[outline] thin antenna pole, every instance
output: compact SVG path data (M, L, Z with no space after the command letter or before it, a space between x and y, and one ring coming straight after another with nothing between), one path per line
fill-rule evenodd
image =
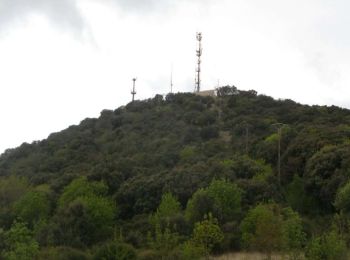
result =
M197 63L196 73L195 88L195 92L200 92L201 80L201 65L202 47L201 43L202 39L202 33L200 32L198 32L196 37L198 42L198 49L196 50L196 54L198 58Z
M134 102L135 94L136 96L136 91L135 87L137 78L133 78L132 81L133 79L133 88L131 93L132 95L132 102Z
M171 66L171 71L170 86L170 93L173 93L173 63Z

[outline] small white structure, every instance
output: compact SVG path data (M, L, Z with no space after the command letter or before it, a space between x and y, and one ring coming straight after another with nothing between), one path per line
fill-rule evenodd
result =
M194 93L198 95L201 96L209 96L216 97L217 95L217 93L215 89L211 89L213 90L205 90L197 92Z

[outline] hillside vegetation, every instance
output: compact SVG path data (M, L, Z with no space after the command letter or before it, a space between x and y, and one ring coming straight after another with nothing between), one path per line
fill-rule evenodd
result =
M227 85L218 90L218 97L203 97L189 93L169 94L165 97L158 95L151 99L133 102L114 110L104 110L98 119L85 119L78 125L50 135L47 139L8 150L0 156L0 250L2 259L198 259L213 254L218 255L234 251L258 251L270 258L272 253L287 255L292 259L347 259L347 249L350 243L350 111L339 107L311 106L302 105L290 100L277 100L253 91L241 91ZM278 149L280 144L280 177L278 167Z

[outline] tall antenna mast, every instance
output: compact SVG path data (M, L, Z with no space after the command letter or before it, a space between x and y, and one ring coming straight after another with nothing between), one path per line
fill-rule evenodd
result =
M201 43L202 39L202 34L201 32L197 32L197 36L196 36L198 43L198 49L196 50L196 54L198 58L196 72L195 88L195 92L200 92L201 78L201 65L202 47Z
M173 93L173 65L171 65L171 71L170 86L170 93Z
M137 78L133 78L132 81L133 79L133 88L131 93L132 95L132 102L134 102L134 98L136 94L136 92L135 87Z

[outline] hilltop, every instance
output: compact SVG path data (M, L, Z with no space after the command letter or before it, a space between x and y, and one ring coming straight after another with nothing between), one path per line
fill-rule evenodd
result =
M113 238L113 229L123 227L123 243L128 243L144 254L144 250L163 251L148 244L147 233L152 232L152 221L148 221L148 215L160 212L159 205L166 193L175 200L176 214L171 216L177 224L178 243L174 243L165 251L169 252L191 236L194 222L202 221L204 213L212 212L224 235L224 242L215 244L214 252L237 250L252 246L239 235L245 232L241 225L255 206L264 204L265 210L282 211L289 208L303 220L303 233L309 242L314 235L326 234L335 214L347 210L347 202L335 202L348 183L350 175L350 110L334 107L301 105L291 100L276 100L268 96L260 95L255 91L241 91L234 87L227 86L219 89L217 97L196 95L189 93L169 94L165 97L158 95L151 99L133 102L113 110L103 110L99 118L87 118L78 125L72 126L41 141L23 144L17 148L8 150L0 156L0 188L12 182L24 182L23 188L10 198L3 192L0 197L1 210L0 224L4 230L9 230L17 218L28 224L41 248L66 246L84 251ZM225 210L214 208L203 209L206 199L215 197L203 197L203 204L197 209L203 213L199 218L188 218L189 201L200 190L204 191L213 185L214 180L232 184L239 194L239 211L225 214ZM87 191L106 199L117 208L111 217L109 227L87 225L82 228L71 202L85 197ZM38 216L28 219L12 207L26 195L38 189L45 194L49 208L45 216L45 224L41 231L36 230L34 220L40 220ZM278 167L278 127L281 127L281 175L279 184ZM102 235L90 230L106 228ZM89 213L89 201L81 201ZM298 250L304 250L307 244L305 239ZM264 251L261 247L254 245L251 249ZM97 220L89 216L86 221ZM282 212L281 219L288 218ZM154 234L165 231L161 228ZM348 237L341 237L346 243ZM271 249L279 251L283 247Z

